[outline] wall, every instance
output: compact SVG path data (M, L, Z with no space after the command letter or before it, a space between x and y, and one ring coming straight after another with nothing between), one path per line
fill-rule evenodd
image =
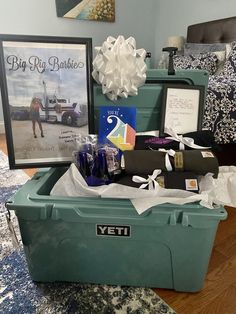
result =
M200 0L196 1L190 0L160 0L160 11L158 17L155 21L156 22L155 55L155 63L156 65L161 54L161 49L165 46L167 42L167 37L175 35L180 35L186 37L187 29L188 25L218 19L230 17L236 15L236 7L235 0Z
M114 36L123 35L127 38L132 35L136 40L137 48L143 48L154 53L155 47L155 43L153 39L153 31L154 19L156 15L156 8L159 3L155 0L150 0L146 1L140 0L116 0L116 23L109 23L59 18L56 15L55 0L8 0L6 1L0 0L0 32L3 34L15 34L36 35L59 36L93 37L93 47L100 46L105 39L110 35ZM1 99L0 97L0 132L1 130L3 117ZM152 33L150 35L150 29Z

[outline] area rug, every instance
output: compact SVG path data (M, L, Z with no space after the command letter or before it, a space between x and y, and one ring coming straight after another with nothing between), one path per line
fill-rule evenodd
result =
M22 170L9 170L7 157L0 150L0 313L24 314L41 313L43 314L54 313L108 314L121 314L125 313L136 314L156 314L161 313L170 314L177 313L167 305L152 289L114 286L99 285L72 283L52 283L48 284L36 283L32 281L29 275L23 251L19 229L15 215L11 211L11 222L15 231L19 244L17 247L8 225L6 217L9 215L4 204L29 178Z

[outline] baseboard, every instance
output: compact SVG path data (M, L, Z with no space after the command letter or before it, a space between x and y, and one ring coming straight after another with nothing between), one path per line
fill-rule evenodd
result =
M5 132L4 122L2 121L0 121L0 134L4 134Z

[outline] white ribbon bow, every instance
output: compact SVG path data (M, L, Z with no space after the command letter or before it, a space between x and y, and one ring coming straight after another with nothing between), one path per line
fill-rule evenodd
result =
M117 97L127 98L129 96L134 96L138 94L138 88L144 84L146 79L146 73L147 67L145 62L146 52L144 49L136 49L136 43L134 38L130 37L125 40L124 36L119 36L116 38L109 36L102 46L102 47L95 47L97 54L93 62L93 70L92 75L96 82L102 85L102 92L107 95L108 98L112 100L117 100Z
M174 157L175 155L175 151L171 149L167 150L163 148L159 148L161 149L158 149L158 151L164 152L166 153L165 158L165 164L167 171L172 171L173 169L170 161L169 156Z
M179 142L179 148L180 150L184 150L185 149L185 145L192 148L197 149L208 149L212 147L206 147L200 146L196 144L194 144L194 140L192 138L188 137L183 137L182 135L178 135L172 128L167 128L169 127L165 128L165 133L166 133L172 136L168 137L165 138L167 139L171 139Z
M155 169L157 170L154 170L152 175L148 175L148 178L146 179L140 176L136 176L136 175L132 177L132 181L138 183L142 183L140 187L138 188L143 189L148 186L149 191L150 190L154 190L158 188L159 186L159 185L155 179L157 178L157 177L161 172L161 170L159 169Z

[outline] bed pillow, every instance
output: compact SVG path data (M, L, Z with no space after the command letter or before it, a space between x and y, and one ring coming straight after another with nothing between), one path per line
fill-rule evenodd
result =
M231 43L231 50L227 59L224 65L223 74L228 76L232 75L236 75L236 41Z
M202 54L198 54L185 56L181 56L175 55L173 59L174 61L174 65L175 69L197 69L204 70L208 71L210 75L214 74L217 68L218 59L216 55L213 53L206 53Z
M185 43L184 48L184 55L189 55L203 53L213 52L217 55L218 59L220 62L224 62L226 58L226 44L224 43L203 44L198 43Z

